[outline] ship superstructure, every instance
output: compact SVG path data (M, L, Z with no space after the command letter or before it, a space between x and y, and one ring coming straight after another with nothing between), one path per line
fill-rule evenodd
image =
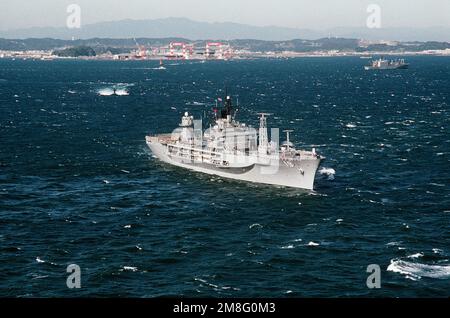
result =
M187 112L183 115L179 127L169 134L163 134L146 137L146 141L152 152L159 159L170 164L196 171L228 178L252 182L308 189L313 189L316 172L323 157L316 153L315 148L310 151L304 150L296 150L290 139L290 131L286 131L287 135L287 140L279 146L278 129L271 129L271 141L269 137L267 123L268 113L259 113L259 130L236 121L231 97L227 95L223 103L223 107L220 112L216 112L213 124L203 132L201 123Z

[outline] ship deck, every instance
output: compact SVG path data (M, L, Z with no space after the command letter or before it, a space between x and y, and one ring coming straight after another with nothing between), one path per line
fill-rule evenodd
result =
M166 144L170 144L175 143L176 140L174 136L171 135L173 134L158 134L160 135L147 136L146 138L147 142L157 143Z

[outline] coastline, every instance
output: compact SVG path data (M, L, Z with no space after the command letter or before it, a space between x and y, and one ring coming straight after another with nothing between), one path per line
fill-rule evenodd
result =
M241 53L237 52L232 58L210 59L194 57L190 58L169 58L160 56L132 57L125 59L119 59L111 55L101 55L88 57L84 56L76 57L63 57L52 55L52 51L0 51L0 59L19 59L26 60L26 59L51 61L52 60L82 60L115 61L157 61L161 60L166 61L182 60L189 61L236 60L260 59L262 58L273 59L302 58L315 58L338 57L358 57L362 59L371 59L375 56L435 56L450 57L450 49L444 50L423 51L415 52L411 51L399 52L394 51L390 52L348 52L324 51L310 52L295 52L291 51L281 52L249 52Z

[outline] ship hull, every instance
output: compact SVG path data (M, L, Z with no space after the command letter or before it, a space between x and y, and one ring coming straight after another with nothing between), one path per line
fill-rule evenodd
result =
M175 166L199 172L231 179L257 183L298 188L312 190L314 186L315 175L320 164L322 158L307 159L298 161L295 166L292 166L282 160L270 161L264 164L255 163L240 167L221 167L200 162L194 162L190 160L169 156L166 145L156 142L146 142L154 155L162 161Z
M403 65L397 66L385 66L377 67L369 66L365 66L365 70L391 70L404 69L408 69L409 67L409 65L407 64Z

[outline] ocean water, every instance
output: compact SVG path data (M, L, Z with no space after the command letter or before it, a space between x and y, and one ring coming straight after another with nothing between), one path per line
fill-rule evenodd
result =
M408 70L369 72L362 69L367 60L345 57L215 62L167 62L165 70L159 70L157 61L116 62L96 61L0 61L0 296L19 297L91 296L150 297L158 296L271 297L450 297L450 57L407 57L412 67ZM183 112L188 111L199 117L209 112L226 84L239 99L239 119L257 126L257 112L270 112L269 126L295 130L291 138L299 148L314 148L326 157L318 173L314 192L238 182L200 174L165 165L155 159L145 145L145 134L171 132L177 125ZM366 284L368 264L378 264L381 269L381 289L368 289ZM78 264L81 269L81 289L69 289L66 285L68 264Z

